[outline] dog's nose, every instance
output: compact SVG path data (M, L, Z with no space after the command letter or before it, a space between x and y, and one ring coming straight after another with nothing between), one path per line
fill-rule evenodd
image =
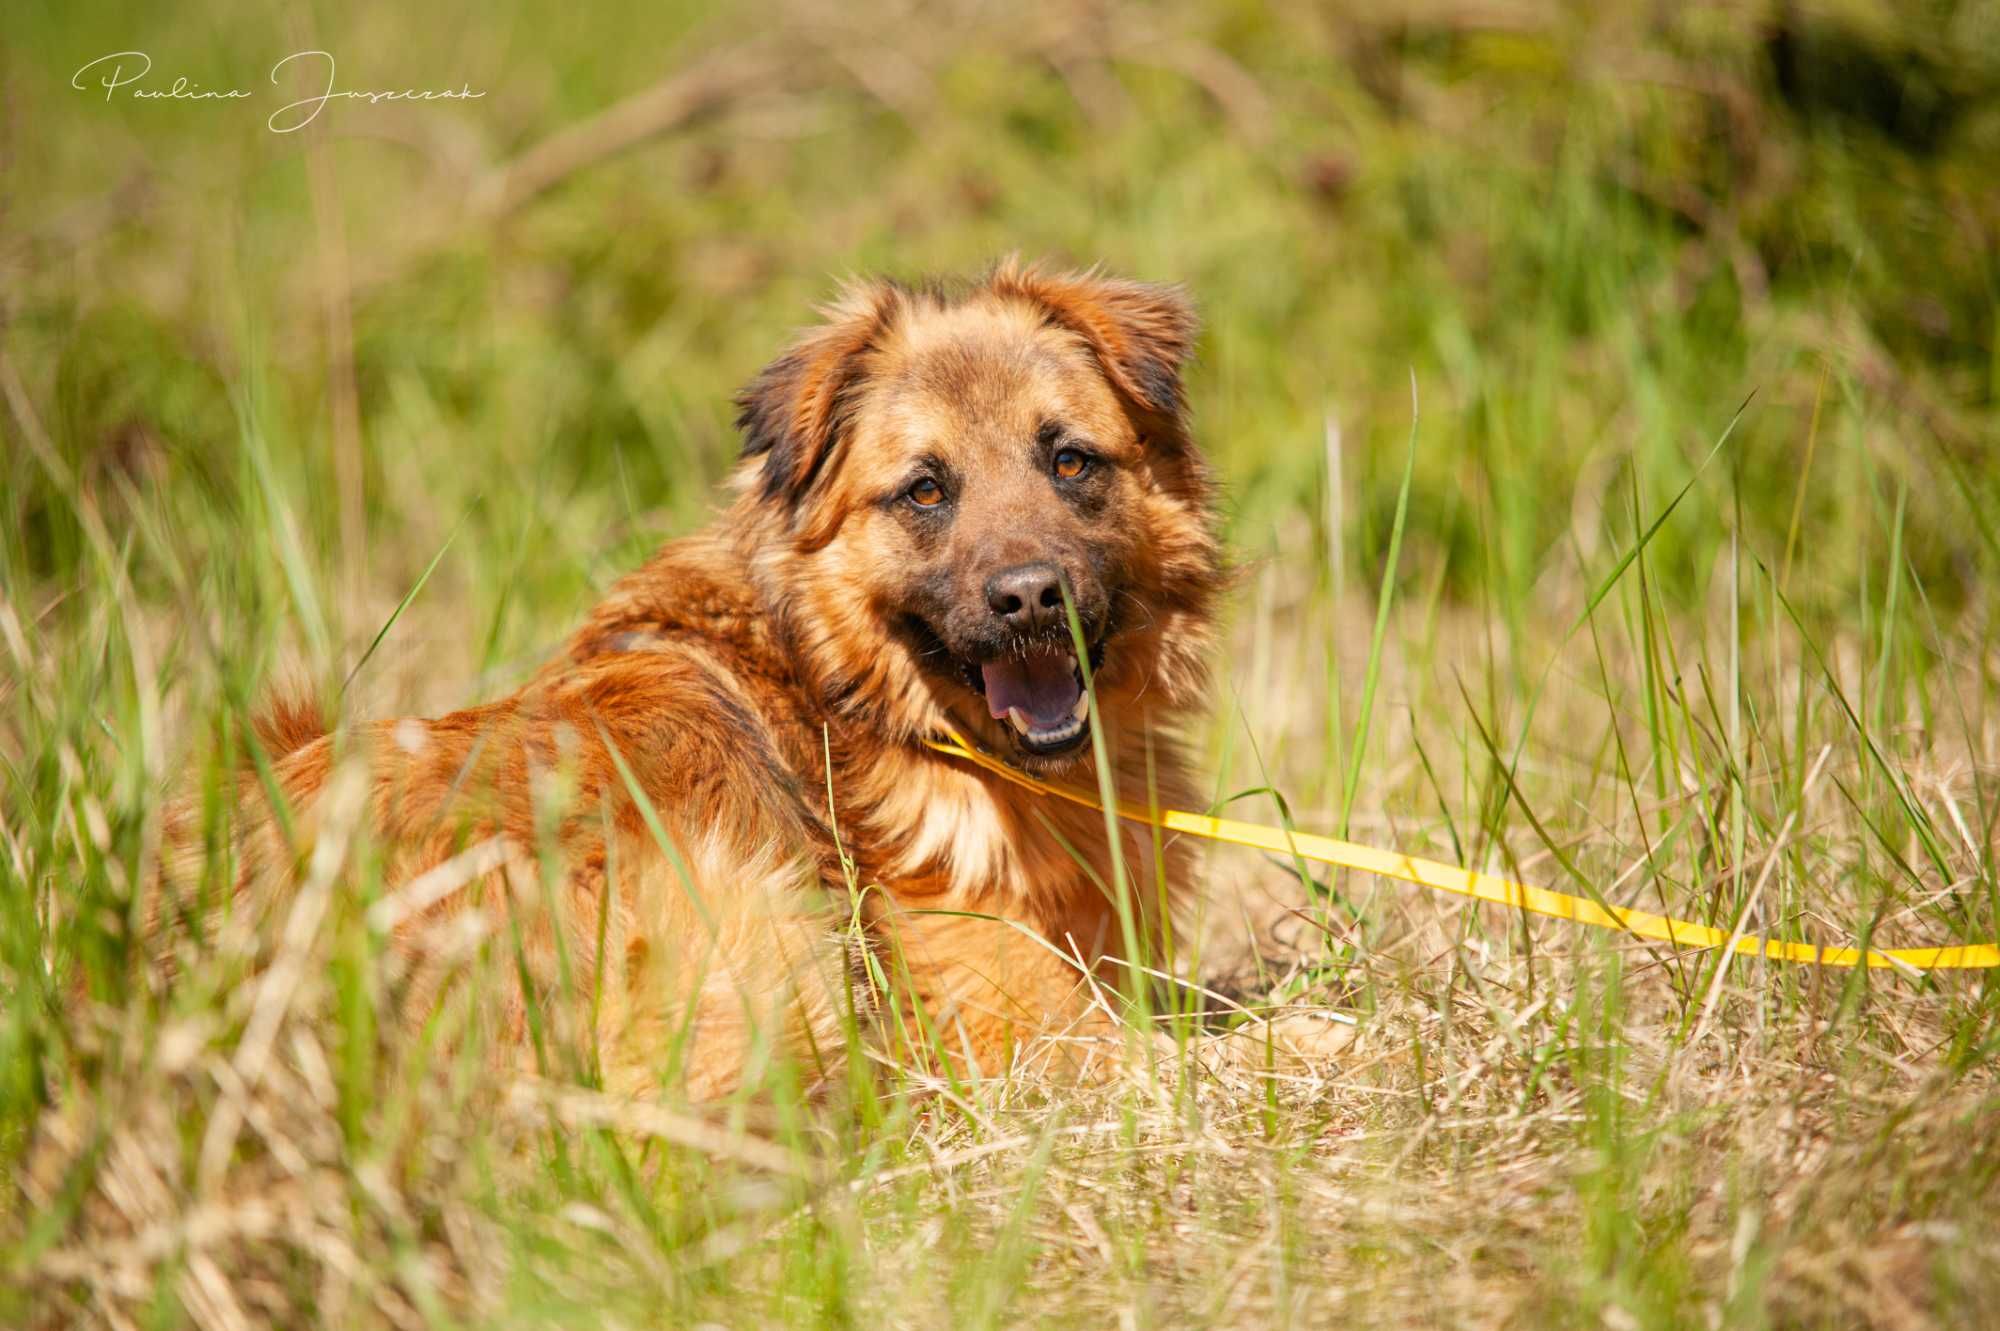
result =
M989 606L995 616L1010 627L1025 630L1040 628L1058 620L1062 614L1061 574L1053 563L1035 562L1011 567L994 574L986 583L985 590Z

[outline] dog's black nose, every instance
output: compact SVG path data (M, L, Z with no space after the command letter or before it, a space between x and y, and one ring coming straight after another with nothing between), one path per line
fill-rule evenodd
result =
M994 615L1010 627L1021 630L1039 629L1060 620L1062 612L1061 574L1053 563L1035 562L1007 568L993 575L985 585L987 601Z

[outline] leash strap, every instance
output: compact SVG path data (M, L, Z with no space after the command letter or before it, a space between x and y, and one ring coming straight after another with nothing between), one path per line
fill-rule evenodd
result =
M1701 949L1726 948L1735 953L1788 962L1842 968L1861 966L1919 972L1937 969L1984 969L2000 967L2000 944L1984 943L1925 948L1867 949L1832 947L1732 933L1713 926L1599 902L1438 862L1311 833L1283 829L1173 809L1156 811L1120 801L1116 811L1121 818L1169 831L1389 877L1439 891L1685 947ZM1046 783L975 747L949 729L944 738L924 741L936 752L969 762L1021 787L1101 811L1104 805L1092 794Z

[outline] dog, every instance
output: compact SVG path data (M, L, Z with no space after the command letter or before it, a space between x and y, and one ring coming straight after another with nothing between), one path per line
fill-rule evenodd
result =
M433 719L402 718L329 729L303 704L279 703L257 725L267 762L240 787L235 890L264 898L311 876L336 825L375 849L387 890L377 915L410 965L401 1003L427 1012L455 973L440 932L480 911L517 950L502 990L475 1003L504 1049L552 1027L588 1041L610 1089L711 1098L731 1093L766 1059L796 1057L822 1079L843 1065L859 1032L880 1031L901 1059L962 1076L998 1076L1031 1049L1065 1050L1112 1027L1106 992L1129 991L1194 887L1191 849L1144 826L1120 825L1117 861L1102 813L1041 795L925 744L952 731L1031 775L1096 790L1101 753L1123 798L1184 806L1194 793L1181 731L1203 700L1223 568L1210 470L1193 440L1182 379L1197 332L1192 306L1177 288L1010 261L959 283L852 282L736 399L743 448L726 511L617 583L550 662L512 696ZM199 871L184 825L177 869L182 895Z

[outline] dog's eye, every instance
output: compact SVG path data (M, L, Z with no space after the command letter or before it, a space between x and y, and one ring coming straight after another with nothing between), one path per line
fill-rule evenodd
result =
M920 507L928 508L937 506L946 498L942 487L933 479L926 477L918 480L911 485L906 494L910 501Z
M1052 460L1053 471L1056 476L1063 479L1074 479L1083 474L1088 468L1089 460L1085 454L1075 448L1062 448L1055 453Z

